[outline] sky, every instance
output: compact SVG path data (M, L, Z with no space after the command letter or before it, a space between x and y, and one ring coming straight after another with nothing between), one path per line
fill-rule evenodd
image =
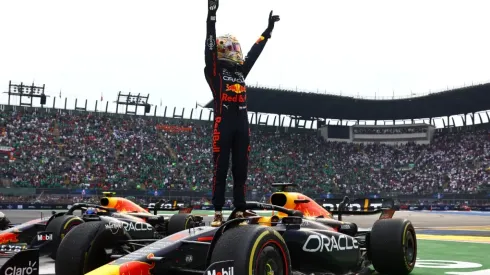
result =
M462 86L490 82L490 37L488 33L490 0L428 0L396 1L358 0L342 1L320 0L295 1L289 0L221 0L217 16L217 34L231 33L238 37L245 54L267 26L269 12L280 15L281 21L277 23L268 44L247 79L247 84L315 92L374 98L417 96ZM59 94L68 99L69 109L74 105L74 99L89 100L89 109L93 109L95 100L115 102L118 92L148 95L150 104L167 106L171 109L185 107L187 113L198 104L205 104L213 98L203 75L207 0L180 0L176 1L152 0L133 1L119 0L88 0L80 2L63 0L16 0L0 2L0 92L8 91L8 82L46 85L49 105L55 96L60 104ZM7 94L0 93L0 103L7 102Z

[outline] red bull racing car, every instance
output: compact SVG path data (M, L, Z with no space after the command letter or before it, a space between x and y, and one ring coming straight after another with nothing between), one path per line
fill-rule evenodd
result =
M283 191L272 194L270 204L247 201L245 218L237 219L233 210L226 222L220 227L201 226L180 231L161 239L133 240L123 226L105 221L100 221L82 224L69 231L59 246L55 268L57 275L77 275L180 274L226 274L231 275L256 274L370 274L375 270L382 274L403 275L411 273L415 265L417 254L417 242L414 227L410 221L401 219L393 219L393 203L388 200L379 209L351 213L348 209L349 201L346 197L334 212L338 213L340 218L305 216L306 209L311 214L319 205L305 197L295 204L310 205L302 211L285 207L289 201L278 201L276 193L286 195L286 199L294 198L295 194ZM362 213L372 214L381 213L380 218L368 229L359 229L356 224L342 221L343 213L355 214ZM273 214L269 217L256 215L256 210L270 210Z
M109 224L117 224L123 227L132 239L159 239L188 228L203 225L202 217L190 215L192 208L180 208L179 213L168 218L161 215L157 215L157 211L164 210L178 210L176 209L160 209L158 202L154 209L154 213L149 212L128 199L117 197L112 197L112 193L107 192L101 200L100 205L81 203L74 204L67 212L55 213L51 216L33 220L17 225L7 225L0 233L0 255L8 257L19 251L32 248L39 250L40 256L49 256L56 260L58 246L69 231L78 226L85 223L102 221ZM83 215L79 216L74 214L79 209Z

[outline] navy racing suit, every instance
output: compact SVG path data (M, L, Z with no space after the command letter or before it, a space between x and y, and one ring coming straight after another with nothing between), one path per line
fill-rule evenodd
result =
M225 202L226 180L229 166L230 150L232 155L233 197L233 204L238 211L244 211L245 205L246 184L250 149L250 133L247 109L247 95L245 81L251 69L261 53L270 36L270 32L266 30L252 47L242 65L218 60L216 42L215 15L208 14L207 21L207 32L205 50L205 76L213 95L214 101L214 116L212 146L214 166L212 188L212 202L216 211L221 211Z

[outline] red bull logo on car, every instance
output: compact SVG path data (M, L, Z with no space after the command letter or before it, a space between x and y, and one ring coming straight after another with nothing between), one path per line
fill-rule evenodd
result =
M313 200L307 196L299 193L293 192L276 192L271 196L270 201L274 197L279 197L283 196L286 198L286 202L283 207L300 211L304 213L305 217L314 217L323 216L326 218L330 218L333 216L328 211ZM284 216L286 214L280 212L276 214L280 217ZM300 203L296 203L295 200L305 200L305 202Z
M5 232L2 234L0 234L0 244L15 243L19 241L17 238L17 234L9 232Z
M132 262L127 262L123 264L119 267L119 274L122 275L152 275L150 270L154 268L155 267L155 263L149 264L145 262L137 261L130 261Z
M107 207L116 209L119 212L140 212L138 213L146 212L147 214L147 211L138 205L128 199L116 197L106 197L108 198L104 198L101 202L102 205Z

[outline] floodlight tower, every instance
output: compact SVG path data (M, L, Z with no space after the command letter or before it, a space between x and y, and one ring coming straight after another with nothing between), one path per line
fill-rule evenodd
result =
M33 98L38 97L40 98L41 107L46 104L46 98L50 96L45 95L45 83L41 86L35 86L33 82L32 85L28 86L23 84L23 81L19 84L12 84L12 81L9 81L9 88L8 92L8 105L10 105L11 100L11 96L20 96L20 102L19 106L32 107L33 102ZM29 98L27 103L22 101L23 98Z
M119 105L124 105L126 106L125 110L125 114L131 114L136 115L138 107L140 106L144 107L144 115L145 115L150 112L151 105L149 104L148 103L149 93L147 96L143 96L139 94L137 95L133 95L130 93L126 94L122 94L121 90L120 92L119 90L117 101L114 103L117 103L116 108L116 113L118 113L118 109ZM134 111L128 110L130 106L134 106Z

